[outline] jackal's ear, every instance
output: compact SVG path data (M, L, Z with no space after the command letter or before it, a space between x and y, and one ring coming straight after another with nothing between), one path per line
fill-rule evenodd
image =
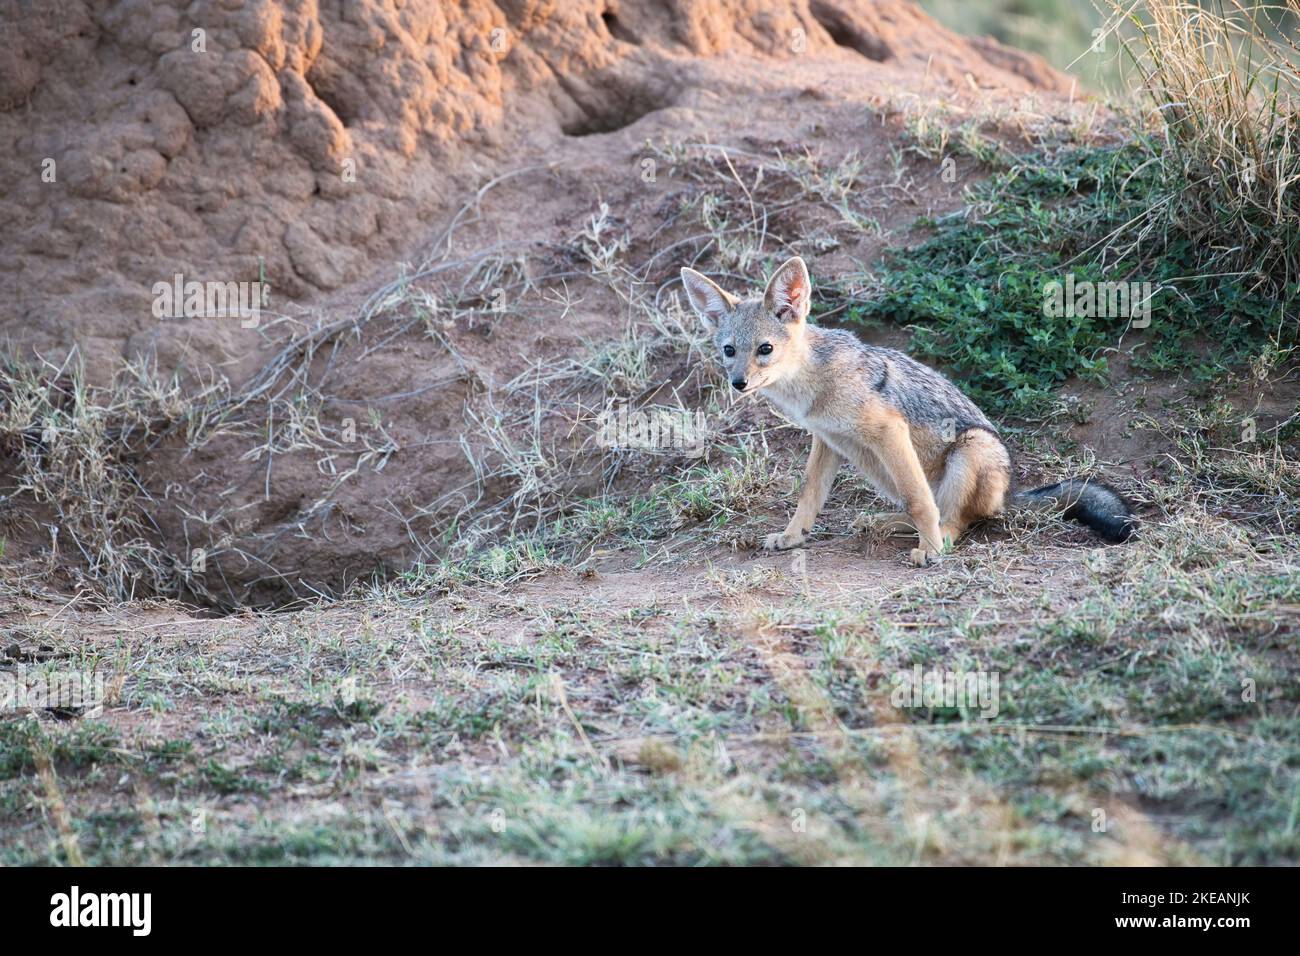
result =
M710 329L714 328L727 313L733 309L739 300L722 289L715 283L695 270L683 267L681 271L681 278L689 300L692 306L703 321Z
M764 294L765 307L780 318L788 322L800 322L807 317L810 306L811 283L807 268L801 257L797 256L788 260L778 268L769 281Z

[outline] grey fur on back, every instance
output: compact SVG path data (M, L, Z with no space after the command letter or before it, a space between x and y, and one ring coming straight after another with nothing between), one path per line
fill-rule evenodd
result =
M897 350L865 344L850 331L810 327L812 360L822 366L834 364L846 354L859 356L856 369L863 381L889 404L899 409L912 424L946 432L948 424L955 435L972 428L982 428L997 436L998 430L970 399L941 374Z

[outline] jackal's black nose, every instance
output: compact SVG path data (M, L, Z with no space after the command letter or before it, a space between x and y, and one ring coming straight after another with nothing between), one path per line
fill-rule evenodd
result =
M736 390L743 391L747 384L747 380L744 378L736 378L732 380L732 385Z

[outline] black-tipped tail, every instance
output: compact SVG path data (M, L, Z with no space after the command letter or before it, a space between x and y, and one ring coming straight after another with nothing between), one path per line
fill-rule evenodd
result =
M1082 479L1071 479L1017 494L1016 498L1031 506L1047 505L1061 510L1064 517L1084 524L1106 541L1119 542L1127 540L1137 527L1130 503L1116 490L1104 484Z

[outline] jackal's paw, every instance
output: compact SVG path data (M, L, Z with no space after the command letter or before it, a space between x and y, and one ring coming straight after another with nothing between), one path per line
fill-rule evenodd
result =
M786 532L768 534L763 540L763 549L776 551L797 548L803 545L806 539L805 535L801 532L790 533Z
M923 567L936 564L940 561L940 556L938 552L924 548L919 547L911 550L910 555L911 562L918 567Z

